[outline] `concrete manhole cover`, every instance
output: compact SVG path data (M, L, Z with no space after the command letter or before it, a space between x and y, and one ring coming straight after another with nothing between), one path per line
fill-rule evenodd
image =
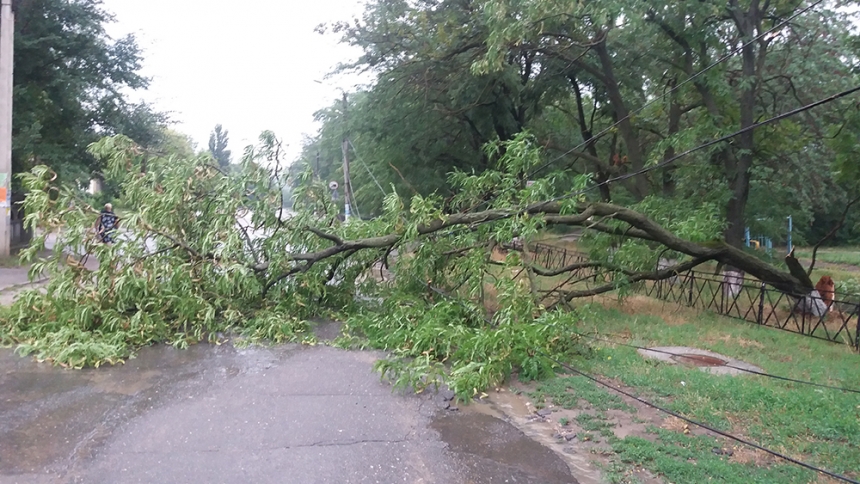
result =
M686 366L697 367L704 371L716 374L735 375L748 373L744 370L763 372L761 368L754 365L713 352L689 347L655 347L648 349L641 349L637 352L644 357L660 360L672 364L680 363Z

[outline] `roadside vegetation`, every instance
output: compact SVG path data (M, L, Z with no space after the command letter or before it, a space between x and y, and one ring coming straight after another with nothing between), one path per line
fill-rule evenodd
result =
M591 340L594 357L572 363L574 367L669 410L789 456L855 479L860 478L860 401L857 394L787 382L755 375L726 376L709 374L697 368L645 359L632 348ZM529 395L539 407L550 405L565 409L553 414L554 419L565 418L570 431L579 433L576 445L604 463L612 482L635 483L643 479L636 469L644 468L670 482L688 482L773 483L835 482L777 458L716 435L625 398L580 376L563 374L528 388ZM856 370L858 357L847 347L712 315L667 306L663 308L641 297L634 297L614 309L590 304L574 314L576 332L608 340L641 347L668 346L690 346L711 351L757 365L766 373L828 385L860 390L860 375ZM674 313L670 320L660 316L660 312Z
M816 477L804 470L737 450L728 455L723 441L661 419L640 436L616 437L612 417L642 410L578 377L564 376L557 359L627 387L680 413L840 473L858 476L858 400L850 395L749 376L728 378L642 360L629 348L608 346L575 334L585 332L644 345L691 344L749 361L779 375L858 388L857 357L844 347L661 305L658 316L642 305L634 289L695 268L740 270L795 298L810 295L819 276L833 275L839 293L860 294L856 251L824 248L814 272L807 274L809 254L767 257L741 248L744 231L777 234L789 214L797 224L796 243L860 244L860 146L860 111L855 92L860 84L860 47L852 19L832 2L714 2L369 1L362 19L319 27L362 51L360 59L339 69L373 72L375 82L316 114L322 130L305 144L299 160L285 160L278 137L266 131L234 161L225 128L216 126L207 153L197 153L187 137L168 129L166 115L125 102L118 93L147 86L134 38L111 41L102 27L111 19L96 0L20 2L20 63L16 63L14 164L16 189L26 192L26 225L37 234L19 260L50 279L43 288L24 292L0 316L0 343L28 356L72 369L122 363L146 345L316 343L309 321L321 317L345 321L338 345L386 350L376 369L396 386L425 392L444 382L464 401L511 379L540 382L531 392L535 401L591 411L562 417L588 441L607 444L612 475L620 482L633 478L629 467L643 467L671 482L703 482L718 477L734 482L811 482ZM557 268L540 262L530 244L574 229L582 235L574 245L588 257ZM91 227L105 201L114 201L124 218L115 245L100 244ZM343 180L342 150L353 155L351 206L366 217L343 221L344 196L334 197L328 182ZM104 193L92 197L81 189L90 177L104 182ZM49 255L42 252L49 234L57 239Z

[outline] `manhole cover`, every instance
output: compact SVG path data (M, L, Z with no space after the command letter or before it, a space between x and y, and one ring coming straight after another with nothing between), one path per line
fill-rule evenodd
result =
M689 366L704 367L713 367L724 366L727 362L721 359L705 355L686 353L688 354L673 355L672 359L678 362Z
M745 374L746 371L763 372L764 370L756 366L721 354L686 346L672 346L670 347L656 347L649 349L642 348L636 351L644 357L674 364L680 364L714 374L729 375Z

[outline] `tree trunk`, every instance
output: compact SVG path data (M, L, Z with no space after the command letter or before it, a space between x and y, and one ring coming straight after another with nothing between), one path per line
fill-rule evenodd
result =
M745 223L745 209L748 201L754 145L754 131L750 130L739 135L737 139L737 157L726 156L726 174L731 195L726 207L726 216L728 224L725 234L726 243L736 247L741 247L744 241ZM742 40L745 44L742 50L742 90L740 98L740 129L746 129L754 124L757 85L756 54L755 44L750 42L754 36L759 15L758 0L752 0L748 13L740 11L736 0L731 0L730 7ZM758 54L763 56L764 52Z
M578 123L580 127L580 131L583 141L586 145L587 152L597 160L599 157L595 144L593 134L586 121L581 91L576 78L574 74L570 74L568 78L572 85L574 92L577 105ZM595 176L595 180L598 184L598 188L601 196L601 200L607 203L611 201L610 185L606 182L609 178L608 171L596 161L594 162Z
M626 147L628 159L632 170L637 171L644 168L644 160L637 131L632 124L629 118L630 113L625 103L617 80L615 76L611 57L606 47L606 40L604 36L604 40L593 47L600 61L604 78L604 84L613 109L619 120L618 127ZM635 177L632 187L632 193L639 201L649 194L649 187L647 177L643 174Z
M678 133L680 128L681 108L678 101L676 92L672 92L670 98L669 117L668 136L670 137ZM662 188L663 196L669 198L674 197L676 189L676 181L673 173L676 167L672 165L667 165L662 171ZM671 145L664 151L664 161L668 161L675 157L676 153L675 147ZM672 79L666 88L674 89L676 84L676 79Z

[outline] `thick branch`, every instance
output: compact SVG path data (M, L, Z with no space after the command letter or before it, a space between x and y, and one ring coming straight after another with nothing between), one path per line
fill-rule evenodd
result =
M706 261L712 260L733 266L760 279L785 292L806 294L811 288L811 284L794 273L788 274L753 256L719 241L704 244L693 242L679 237L665 229L642 213L617 205L606 203L579 203L574 208L577 213L562 215L562 211L571 209L558 202L549 201L532 204L524 210L506 210L498 209L467 213L456 213L417 227L418 235L428 235L450 227L463 226L471 227L504 219L523 214L543 215L549 224L564 224L584 227L610 234L656 242L671 250L685 254L697 262L692 267ZM306 270L318 261L344 253L364 249L388 249L403 238L399 233L353 240L340 240L329 234L320 233L319 236L335 242L334 246L314 252L287 255L289 260L307 262L300 268L292 268L289 273L275 279L280 280L300 270ZM609 217L627 224L627 228L607 226L590 221L590 217ZM253 267L257 270L267 270L266 263ZM631 277L644 277L638 273L631 273Z
M313 227L307 226L306 229L307 230L321 238L331 241L334 243L339 245L344 243L342 239L332 234L329 234Z
M640 272L622 271L628 278L627 282L631 284L647 280L657 281L671 278L681 272L687 271L707 261L707 258L697 258L690 261L661 270L648 272ZM591 289L581 290L567 291L564 297L559 301L553 304L550 309L564 303L569 303L572 299L586 297L590 297L612 291L617 289L617 283L609 283Z
M580 262L576 263L573 263L559 269L554 270L550 270L535 264L530 264L529 266L533 272L541 276L551 277L572 271L583 269L605 267L604 263L594 262Z

